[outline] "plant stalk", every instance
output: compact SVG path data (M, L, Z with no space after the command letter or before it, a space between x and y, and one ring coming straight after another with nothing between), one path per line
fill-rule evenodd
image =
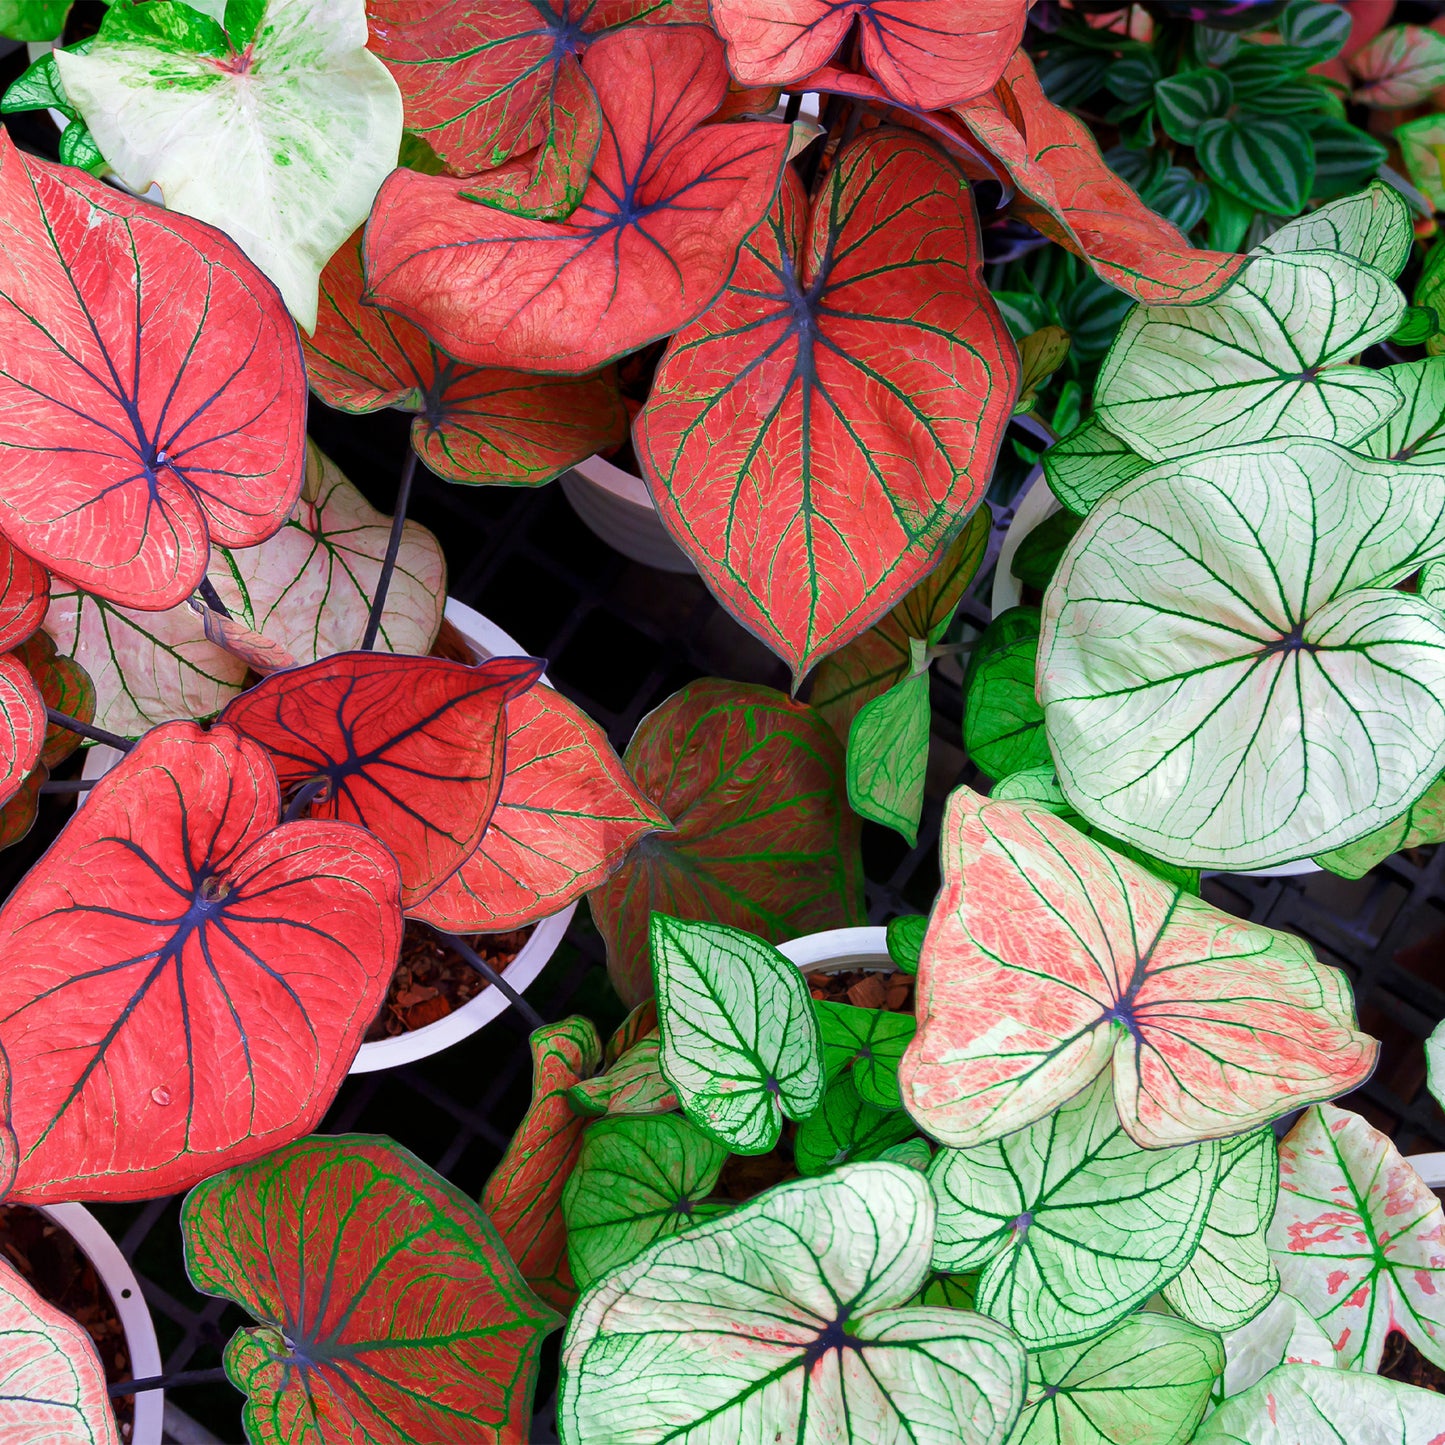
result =
M43 794L66 794L80 792L90 789L100 779L90 778L74 778L70 779L51 779L41 784L39 791Z
M171 1374L122 1380L108 1386L108 1395L113 1399L153 1390L166 1389L182 1385L221 1382L228 1379L222 1367L175 1372Z
M203 577L196 590L209 608L223 617L230 618L231 614L208 577Z
M362 650L372 650L379 631L391 580L395 568L403 533L411 488L418 461L416 452L408 442L407 456L399 486L389 539L361 646Z
M435 930L443 941L451 946L494 987L500 991L528 1022L531 1028L535 1030L546 1026L546 1021L504 978L473 950L467 942L459 936Z
M296 821L315 798L328 787L330 779L323 777L309 779L301 785L288 804L281 820L286 823Z
M129 752L135 745L134 741L81 721L55 709L47 707L46 712L48 720L51 724L65 728L85 738L108 745L122 752Z

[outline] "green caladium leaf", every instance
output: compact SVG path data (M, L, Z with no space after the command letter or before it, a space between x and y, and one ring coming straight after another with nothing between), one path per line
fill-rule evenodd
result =
M896 1163L925 1173L931 1161L933 1152L927 1141L917 1135L885 1148L877 1157L881 1160ZM968 1305L959 1307L972 1308L972 1294L970 1294ZM929 1300L919 1300L923 1303L944 1302Z
M982 1268L977 1308L1009 1326L1032 1351L1088 1339L1123 1318L1183 1269L1200 1240L1219 1161L1219 1146L1212 1141L1169 1149L1142 1149L1123 1132L1106 1077L1102 1076L1052 1114L1000 1140L968 1149L942 1149L927 1172L939 1208L933 1267L956 1274Z
M1212 301L1189 307L1135 307L1127 316L1101 370L1095 397L1103 423L1140 454L1156 461L1288 434L1350 445L1378 428L1400 407L1402 398L1389 377L1367 368L1340 364L1393 332L1405 310L1405 298L1387 276L1349 255L1324 251L1255 256L1228 289Z
M913 847L923 807L931 719L927 643L910 637L911 667L909 674L880 695L865 702L854 718L849 731L846 759L848 799L853 809L861 816L895 830Z
M1123 1320L1095 1339L1031 1354L1026 1404L1009 1445L1115 1445L1121 1441L1147 1441L1149 1445L1186 1445L1203 1416L1224 1365L1224 1351L1218 1336L1180 1319L1146 1312Z
M842 1073L829 1083L821 1106L799 1125L794 1141L794 1160L801 1175L820 1174L846 1162L873 1159L915 1133L913 1121L900 1110L884 1110L861 1099L852 1074Z
M55 60L67 95L117 174L135 191L159 184L168 207L223 228L279 287L289 309L307 331L315 327L319 274L331 256L366 218L381 183L396 164L402 129L401 93L381 62L368 52L364 0L267 0L262 14L237 12L235 36L176 0L153 0L145 5L114 5L89 53L58 52Z
M651 917L650 937L661 1044L660 1065L689 1118L711 1136L738 1154L763 1154L777 1144L784 1116L803 1120L816 1109L823 1095L824 1077L819 1030L811 998L800 970L774 948L749 933L715 924L689 923L656 912Z
M657 1240L674 1235L727 1211L728 1205L708 1202L729 1152L682 1116L670 1115L647 1118L602 1119L585 1129L580 1156L562 1194L572 1275L581 1288L632 1259Z
M1377 1371L1388 1332L1399 1329L1428 1360L1445 1367L1445 1217L1439 1200L1387 1138L1358 1115L1325 1104L1309 1109L1279 1146L1280 1188L1277 1208L1266 1237L1283 1287L1321 1323L1348 1369Z
M1317 1322L1296 1299L1280 1291L1264 1310L1246 1325L1223 1336L1226 1358L1225 1372L1215 1395L1220 1399L1241 1393L1280 1364L1315 1364L1338 1368L1338 1356L1331 1341Z
M62 34L71 6L71 0L0 0L0 37L32 43L57 40Z
M1293 215L1305 207L1314 179L1314 163L1309 131L1299 120L1288 116L1263 117L1252 115L1204 120L1196 129L1193 143L1198 163L1208 178L1246 204L1273 215Z
M580 1081L568 1090L568 1100L579 1113L594 1115L641 1115L667 1113L680 1107L677 1095L662 1073L659 1060L661 1044L660 1037L653 1033L622 1053L605 1073Z
M1278 1188L1276 1138L1268 1127L1220 1143L1220 1170L1198 1248L1183 1272L1163 1289L1164 1298L1176 1313L1204 1328L1219 1331L1237 1330L1261 1312L1278 1292L1279 1279L1265 1242L1265 1231L1274 1211Z
M1413 346L1422 345L1435 335L1439 329L1436 315L1432 308L1411 305L1406 311L1400 325L1389 339L1391 343L1400 346Z
M1445 550L1440 471L1369 460L1326 443L1298 440L1213 452L1153 469L1103 497L1075 538L1045 599L1038 679L1051 749L1066 797L1088 821L1168 861L1224 870L1266 867L1338 848L1399 816L1445 768L1445 620L1426 602L1393 586Z
M987 774L1000 778L1018 770L1048 764L1050 755L1044 729L1044 713L1036 698L1034 683L1040 631L1040 609L1021 605L996 616L976 642L965 677L963 742L972 760Z
M1003 1445L1021 1408L1026 1365L1020 1344L993 1321L966 1311L909 1305L927 1277L936 1207L920 1174L893 1164L866 1162L775 1187L723 1217L658 1243L592 1287L574 1311L563 1348L558 1424L565 1445L624 1439L631 1445L700 1445L747 1440L856 1441L855 1422L866 1422L867 1439L916 1445Z
M1015 552L1011 565L1012 574L1026 585L1042 591L1046 589L1069 542L1078 529L1081 519L1065 509L1046 518L1025 537Z
M1445 356L1428 356L1420 360L1382 368L1405 398L1404 405L1380 428L1358 444L1358 450L1378 458L1440 467L1445 465Z
M1149 469L1151 462L1140 456L1105 426L1097 413L1093 413L1042 454L1042 465L1050 488L1064 507L1079 516L1086 515L1098 499L1111 489Z
M906 915L889 920L886 929L886 946L890 957L902 972L916 974L920 952L927 927L927 917L923 915Z
M944 1307L952 1309L974 1310L976 1306L978 1275L952 1275L937 1271L932 1271L921 1288L909 1303ZM919 1139L894 1147L900 1150Z
M1410 257L1414 239L1413 224L1409 206L1395 188L1378 180L1356 194L1334 200L1284 225L1260 243L1255 252L1277 255L1305 252L1336 251L1352 256L1390 277L1398 277Z
M824 1068L830 1085L846 1070L851 1068L852 1078L861 1099L883 1110L895 1110L901 1107L897 1078L898 1063L917 1029L912 1015L821 1000L815 1002L822 1044Z
M1233 87L1226 74L1214 69L1200 69L1180 73L1162 80L1154 87L1154 101L1160 122L1167 135L1183 144L1192 145L1202 123L1207 120L1224 117L1233 101Z
M1399 851L1445 841L1445 780L1437 779L1417 802L1398 818L1353 843L1317 856L1314 860L1319 866L1346 878L1356 879L1362 877L1386 858Z

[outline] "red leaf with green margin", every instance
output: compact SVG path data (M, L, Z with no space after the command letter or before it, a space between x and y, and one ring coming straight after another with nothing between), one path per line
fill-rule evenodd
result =
M74 658L58 655L54 641L47 632L35 632L15 650L15 655L24 665L35 682L45 706L85 723L94 721L96 709L96 693L93 682L82 666ZM53 769L77 750L83 739L71 729L60 725L47 726L39 761L48 769Z
M263 748L231 729L176 722L157 727L97 783L73 819L0 909L0 951L7 971L0 1039L14 1078L12 1121L20 1147L17 1200L138 1199L165 1196L238 1161L253 1159L313 1127L328 1107L382 1001L399 955L402 924L397 865L385 847L361 828L333 822L279 823L281 792Z
M636 1004L653 992L648 935L652 911L744 929L774 943L824 929L866 922L859 843L860 823L846 805L843 750L819 714L771 689L705 678L684 687L642 720L623 758L641 790L674 824L675 832L645 838L611 880L588 895L593 917L607 944L609 976L625 1003Z
M372 832L395 854L401 869L403 908L410 909L460 867L480 842L503 786L507 700L526 691L542 673L537 659L501 657L473 666L440 659L352 651L272 675L229 703L219 718L266 747L284 791L321 777L328 786L310 805L310 816L358 823Z
M861 44L861 60L893 99L924 110L940 109L974 97L992 88L1023 37L1029 0L830 0L712 0L712 20L728 45L728 64L734 76L745 85L775 84L790 87L830 61L857 18Z
M591 454L623 442L629 419L611 372L556 378L464 366L443 354L424 333L403 318L363 304L360 231L331 260L321 276L317 330L303 344L311 387L326 404L350 412L368 412L389 405L416 412L411 438L413 448L433 472L452 482L521 485L540 485Z
M611 876L632 846L648 833L670 828L667 818L638 791L598 725L576 705L550 688L539 687L507 703L506 778L480 846L410 914L454 934L517 929L558 911Z
M13 653L0 654L0 803L4 803L18 791L27 774L39 761L47 730L44 702L38 687L23 662Z
M493 1225L473 1201L393 1141L375 1136L342 1135L305 1138L254 1163L211 1178L191 1191L181 1210L187 1270L197 1289L241 1305L261 1326L235 1333L223 1356L228 1377L248 1395L242 1419L251 1445L280 1445L284 1442L462 1442L472 1445L514 1445L528 1435L541 1339L561 1322L524 1284Z
M50 577L41 565L0 536L0 651L11 649L35 633L42 623L49 604L50 590Z
M643 26L611 32L591 46L581 63L598 90L604 132L593 173L579 206L566 224L534 221L466 201L457 180L398 170L382 185L364 239L367 299L420 325L447 353L473 365L576 374L587 372L680 328L700 314L723 290L743 241L772 204L790 145L791 128L773 121L702 124L724 101L728 85L721 44L711 32L699 26Z
M37 818L40 798L40 789L49 778L49 769L38 763L26 776L19 788L0 808L0 850L13 846L28 835Z
M536 1031L530 1041L533 1059L532 1102L483 1192L480 1205L496 1226L507 1249L530 1287L546 1302L565 1314L578 1294L568 1261L562 1194L581 1150L584 1119L573 1110L566 1091L593 1073L601 1062L601 1043L593 1023L578 1015Z
M860 635L936 564L950 534L982 498L1020 385L1016 346L983 281L977 223L966 180L954 164L921 136L876 130L853 142L840 156L809 215L802 185L790 170L774 210L748 239L727 291L698 321L674 336L634 432L637 454L665 523L727 609L788 661L799 678L821 657Z
M0 137L0 455L6 458L0 483L0 527L11 541L54 572L111 601L144 610L163 610L184 601L205 575L210 543L240 547L258 543L279 529L297 498L302 478L306 381L295 328L276 290L226 236L205 224L121 193L80 171L31 158Z

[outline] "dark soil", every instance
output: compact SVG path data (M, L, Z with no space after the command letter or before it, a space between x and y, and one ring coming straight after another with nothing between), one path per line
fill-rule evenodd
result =
M722 1198L739 1201L750 1199L776 1184L799 1176L792 1159L792 1140L797 1126L787 1122L778 1147L764 1155L730 1155L724 1165L715 1193Z
M914 977L901 971L888 972L875 969L827 973L815 972L807 975L811 996L817 1000L849 1004L860 1007L898 1012L912 1012L914 1004Z
M63 1229L49 1221L40 1212L23 1205L0 1205L0 1249L29 1285L46 1301L78 1322L92 1336L108 1383L134 1378L122 1324L107 1290L90 1261ZM134 1396L128 1396L112 1401L122 1441L133 1437Z
M1445 1393L1445 1371L1428 1360L1400 1332L1391 1332L1386 1339L1379 1372L1381 1376L1439 1393Z

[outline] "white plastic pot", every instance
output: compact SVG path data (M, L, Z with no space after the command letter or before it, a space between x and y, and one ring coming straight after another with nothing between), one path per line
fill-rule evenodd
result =
M681 574L694 573L696 569L672 538L658 516L650 492L641 478L594 454L563 475L559 483L573 510L595 535L624 556L663 571Z
M1433 1152L1406 1156L1406 1162L1411 1165L1426 1185L1433 1189L1445 1189L1445 1152Z
M887 950L885 926L866 926L820 931L779 945L779 951L805 973L822 972L836 972L859 969L893 970L896 966Z

